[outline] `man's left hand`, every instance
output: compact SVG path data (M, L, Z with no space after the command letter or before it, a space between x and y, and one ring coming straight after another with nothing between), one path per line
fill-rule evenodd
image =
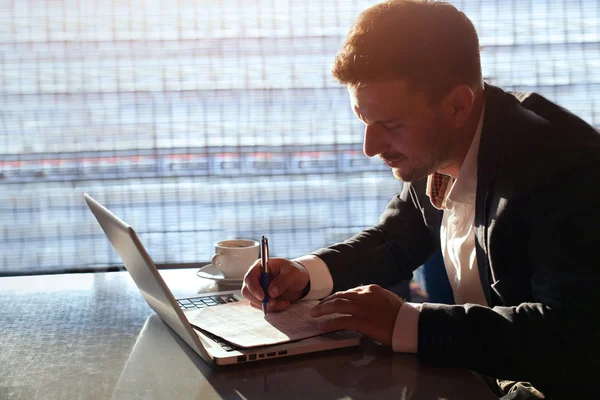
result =
M311 310L311 316L316 317L334 313L347 314L324 322L320 329L327 331L344 330L355 330L386 345L391 345L393 332L397 315L404 301L397 295L377 285L367 285L335 293L324 299Z

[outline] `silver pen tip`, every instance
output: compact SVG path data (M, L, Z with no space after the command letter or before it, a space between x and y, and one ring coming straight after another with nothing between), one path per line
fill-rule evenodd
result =
M262 309L265 317L267 314L267 305L269 304L265 303L262 303Z

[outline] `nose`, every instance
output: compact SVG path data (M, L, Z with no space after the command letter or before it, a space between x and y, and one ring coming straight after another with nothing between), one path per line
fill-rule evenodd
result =
M385 152L388 146L387 138L385 130L381 127L376 125L366 125L365 127L363 149L363 153L368 157L372 157Z

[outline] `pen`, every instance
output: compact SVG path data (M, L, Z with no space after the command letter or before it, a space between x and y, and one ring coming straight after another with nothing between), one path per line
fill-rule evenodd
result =
M269 300L268 290L269 282L269 269L268 271L269 254L268 239L264 236L262 236L261 245L261 285L264 292L264 297L262 301L262 309L265 316L267 315L267 307Z

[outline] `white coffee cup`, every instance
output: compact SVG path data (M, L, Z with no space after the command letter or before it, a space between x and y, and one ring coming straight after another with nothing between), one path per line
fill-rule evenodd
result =
M243 278L249 268L259 257L259 244L257 241L244 239L233 239L217 242L215 245L215 254L212 259L212 265L221 271L225 278Z

